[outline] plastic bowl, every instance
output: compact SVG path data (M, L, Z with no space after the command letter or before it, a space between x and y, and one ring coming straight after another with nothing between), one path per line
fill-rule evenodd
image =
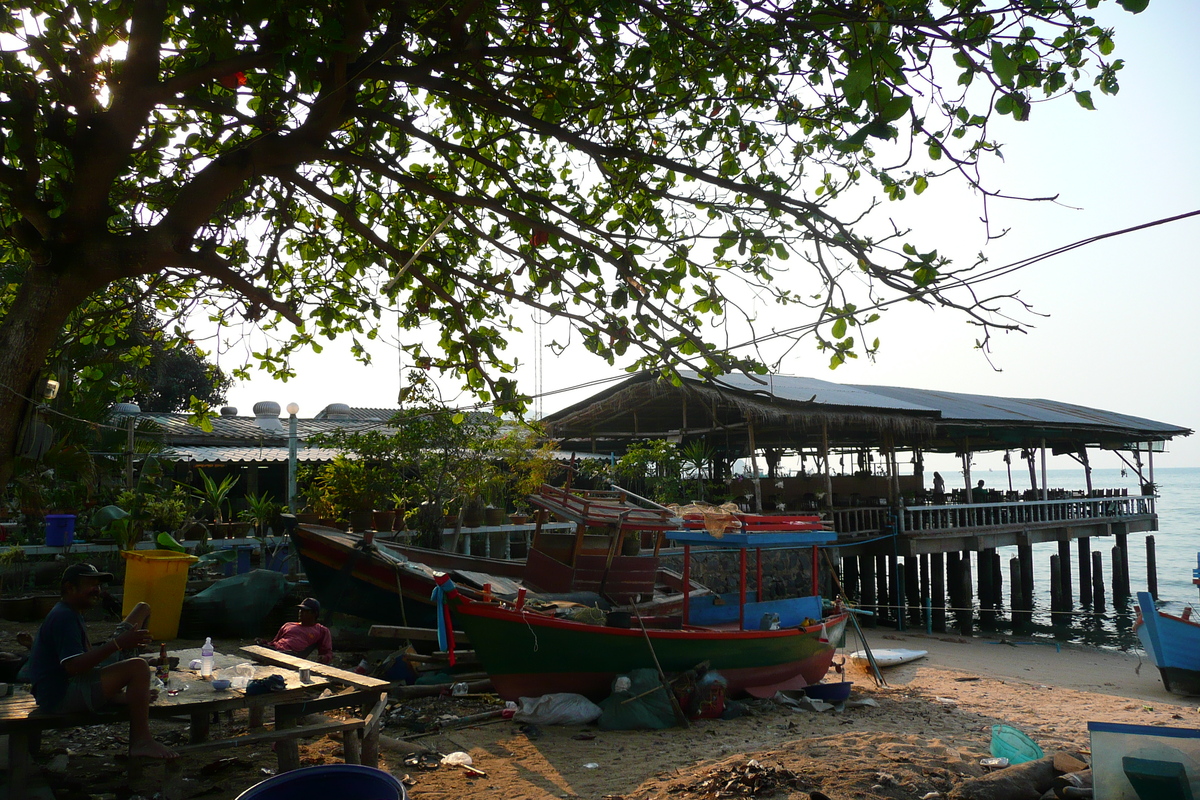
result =
M229 679L214 679L211 683L214 691L225 691L230 687L231 683Z
M1040 746L1021 731L1008 725L992 725L990 751L992 756L1007 758L1010 764L1014 765L1038 759L1044 757L1044 751Z
M845 701L850 695L853 683L849 681L842 682L820 683L807 686L803 689L807 696L814 699L835 703Z

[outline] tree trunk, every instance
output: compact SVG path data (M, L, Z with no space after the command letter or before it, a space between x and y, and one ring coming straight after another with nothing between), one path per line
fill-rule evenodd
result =
M11 476L20 443L19 437L34 408L30 401L41 402L40 381L48 354L70 313L89 293L83 282L68 276L65 272L44 267L31 266L23 280L11 307L0 323L0 487L5 486Z

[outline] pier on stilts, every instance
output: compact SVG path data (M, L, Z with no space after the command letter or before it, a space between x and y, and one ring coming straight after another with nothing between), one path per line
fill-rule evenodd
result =
M842 385L805 377L727 375L712 381L684 371L677 386L644 372L544 419L562 449L615 456L632 442L657 438L680 443L701 442L711 457L705 478L725 485L747 512L820 512L838 533L839 576L844 592L879 624L968 633L1006 620L1018 629L1033 620L1037 580L1049 582L1052 622L1061 623L1080 613L1103 613L1107 603L1130 596L1129 536L1158 532L1154 457L1171 439L1192 434L1190 429L1118 413L1046 400L1025 400L896 387ZM1138 481L1136 490L1093 487L1090 457L1099 449L1116 453ZM1002 452L1009 471L1005 487L987 486L971 477L974 455ZM1086 489L1070 490L1048 486L1048 457L1069 456L1082 470ZM955 455L961 468L941 476L924 468L929 454ZM1156 591L1154 536L1145 536L1148 589ZM1033 547L1055 543L1049 569L1034 563ZM779 467L786 455L801 462L799 471L784 475ZM740 461L756 465L750 475L735 475L731 466ZM1006 564L999 549L1010 549Z

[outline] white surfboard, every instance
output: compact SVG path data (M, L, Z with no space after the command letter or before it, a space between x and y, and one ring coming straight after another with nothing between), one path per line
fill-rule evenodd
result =
M903 649L872 649L871 654L878 666L883 667L893 666L910 662L922 658L929 653L925 650ZM850 659L864 664L869 663L866 652L860 650L850 654Z

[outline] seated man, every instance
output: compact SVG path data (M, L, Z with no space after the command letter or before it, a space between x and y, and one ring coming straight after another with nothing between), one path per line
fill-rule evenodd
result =
M272 640L256 639L256 644L263 645L291 655L307 658L314 648L318 651L318 660L324 664L331 664L333 659L332 638L329 629L317 621L321 607L318 600L310 597L305 599L299 606L299 622L285 623Z
M82 613L96 606L101 596L101 583L112 581L112 574L100 572L92 564L72 564L65 569L61 581L61 599L42 623L33 644L27 670L38 707L53 713L93 712L112 704L128 705L130 719L129 756L163 759L177 758L177 754L154 740L149 730L148 709L155 695L150 688L151 669L146 660L132 656L102 667L102 662L118 654L136 654L138 646L151 642L151 636L145 625L151 612L148 605L140 603L118 628L113 638L96 647L90 645Z

